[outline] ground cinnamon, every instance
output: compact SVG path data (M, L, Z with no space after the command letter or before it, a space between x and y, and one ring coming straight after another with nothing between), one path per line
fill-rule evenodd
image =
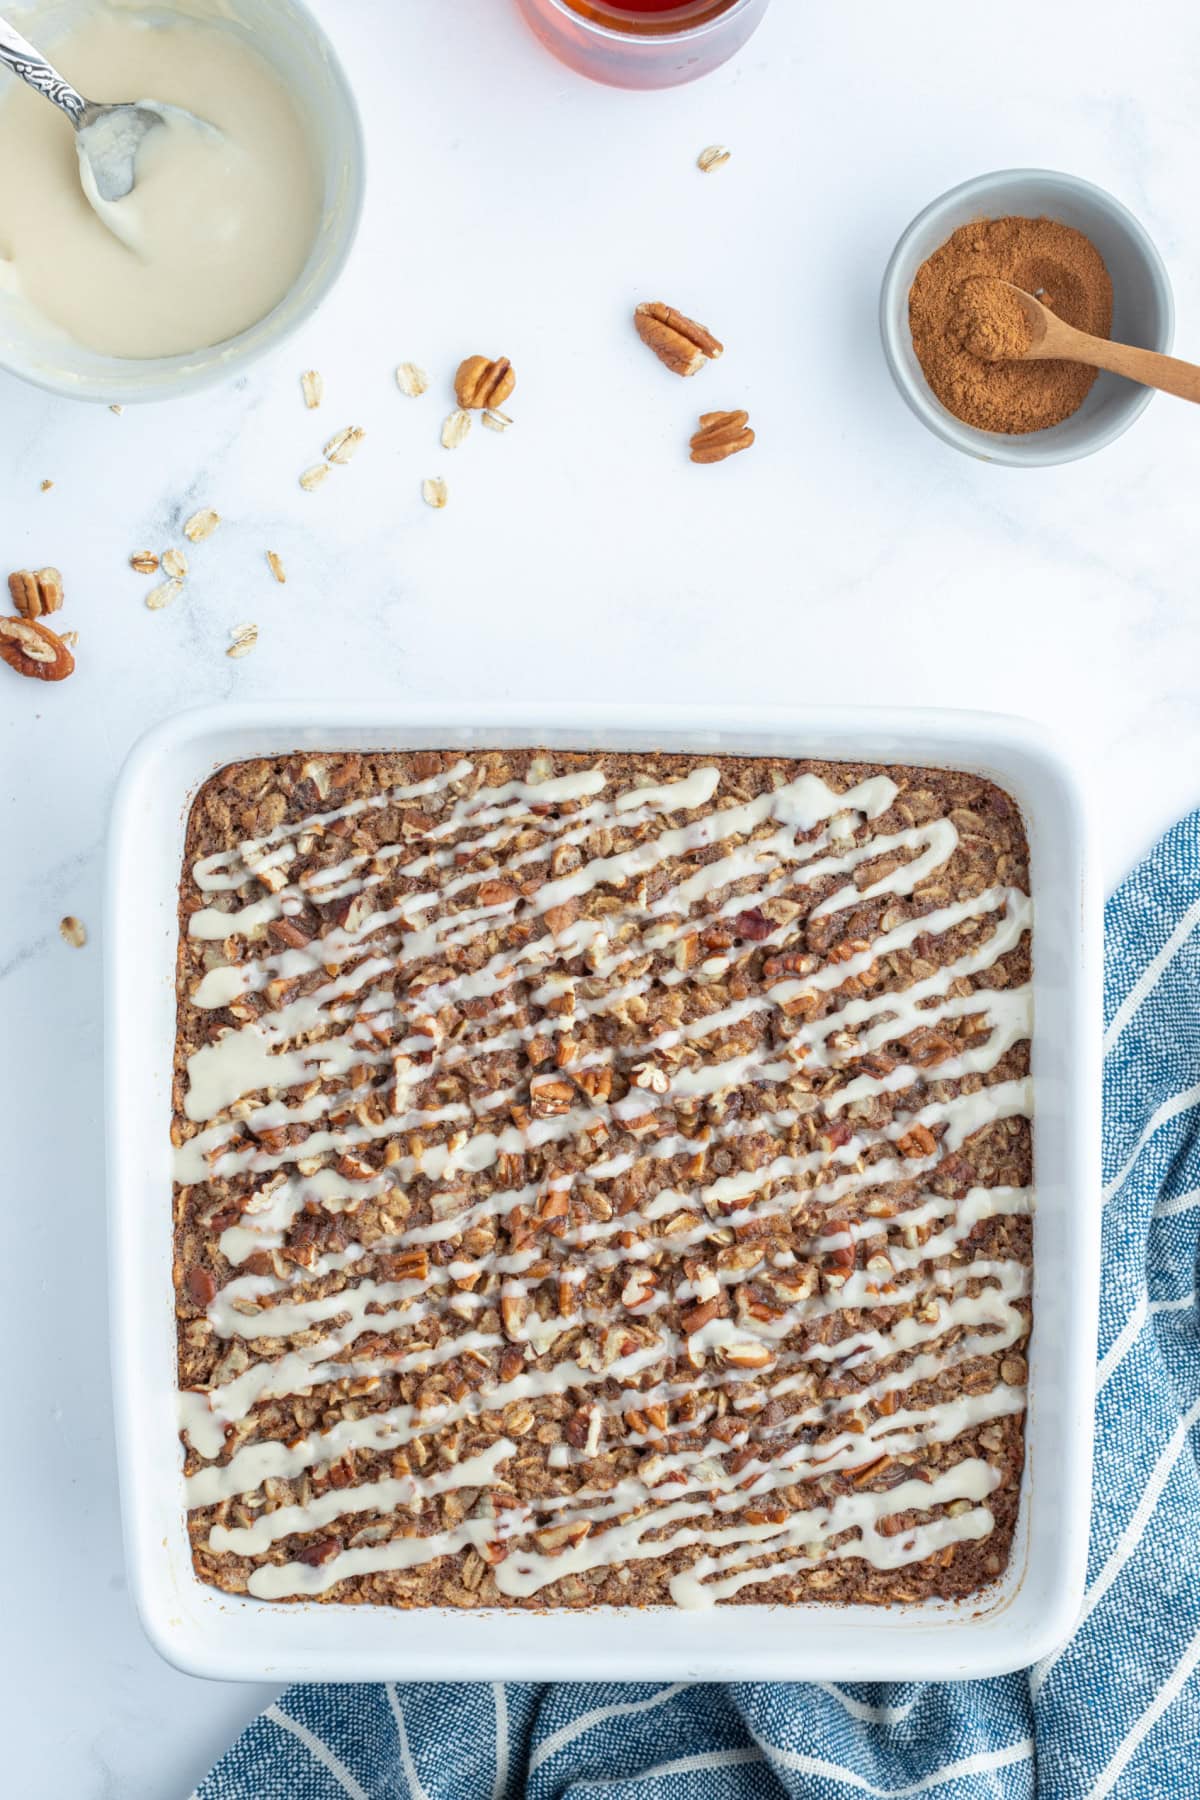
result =
M1079 409L1097 374L1089 366L1055 361L1018 361L1029 341L1029 329L1019 305L998 283L1006 282L1034 294L1063 320L1092 335L1109 336L1112 313L1112 283L1097 248L1078 230L1049 219L1013 217L973 222L960 228L919 268L908 298L913 345L929 385L942 403L962 421L980 429L1009 434L1029 433L1058 423Z
M962 282L956 297L956 312L950 335L974 356L988 363L1021 360L1032 341L1032 327L1015 288L996 277L976 276Z

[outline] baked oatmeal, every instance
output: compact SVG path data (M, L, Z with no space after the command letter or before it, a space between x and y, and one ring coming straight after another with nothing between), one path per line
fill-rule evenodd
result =
M202 788L190 815L182 880L174 1085L175 1255L182 1430L194 1568L205 1583L268 1600L505 1607L827 1601L889 1603L973 1594L1006 1568L1018 1508L1031 1308L1030 906L1026 835L1012 799L970 773L754 757L529 751L293 755L225 767Z

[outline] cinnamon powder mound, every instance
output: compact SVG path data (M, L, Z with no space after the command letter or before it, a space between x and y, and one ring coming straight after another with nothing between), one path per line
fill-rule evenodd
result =
M1033 334L1028 318L1019 298L1011 286L995 277L971 277L958 289L956 317L952 327L952 336L975 357L989 363L1020 360L1030 346Z
M933 393L957 418L978 429L1017 435L1047 428L1071 416L1084 401L1098 371L1084 365L1055 361L1019 362L1030 336L1020 304L997 284L1006 282L1033 294L1069 324L1096 336L1109 337L1112 314L1112 283L1098 250L1081 232L1051 219L1011 217L973 222L959 228L918 270L908 298L913 346Z

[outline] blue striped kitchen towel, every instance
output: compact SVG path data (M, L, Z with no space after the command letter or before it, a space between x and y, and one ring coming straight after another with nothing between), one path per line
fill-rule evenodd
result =
M251 1725L201 1784L193 1800L606 1800L857 1800L861 1797L1023 1800L1200 1800L1200 1325L1195 1290L1200 1237L1200 812L1179 824L1113 896L1106 913L1103 1290L1097 1378L1097 1461L1086 1601L1078 1631L1065 1649L1029 1671L1004 1678L956 1684L465 1684L301 1685L289 1690Z

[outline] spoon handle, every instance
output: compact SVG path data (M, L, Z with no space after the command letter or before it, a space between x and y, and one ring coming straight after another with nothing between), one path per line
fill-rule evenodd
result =
M26 40L4 19L0 17L0 67L7 67L39 93L59 107L70 119L73 125L78 126L87 104L83 96Z
M1142 384L1200 404L1200 366L1177 358L1135 347L1088 337L1086 358L1081 354L1081 359Z

